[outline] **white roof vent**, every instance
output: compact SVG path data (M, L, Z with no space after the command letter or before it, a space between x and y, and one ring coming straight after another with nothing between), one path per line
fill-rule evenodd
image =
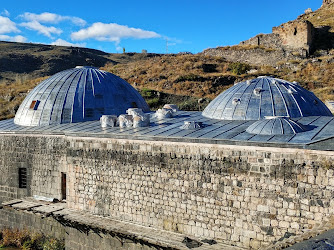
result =
M241 103L241 99L239 98L233 98L232 103L233 105L237 105Z
M179 128L184 129L201 129L203 127L203 123L202 122L192 121L184 121L184 124Z
M172 112L173 116L177 116L176 115L179 110L177 105L173 104L165 104L163 107L163 109L168 109L172 110Z
M139 108L130 108L126 110L126 113L129 115L136 116L134 115L139 115L143 114L143 110Z
M119 125L119 127L124 128L128 127L132 127L133 125L133 116L131 115L125 114L123 114L118 117Z
M155 115L158 119L162 119L169 118L173 117L173 110L171 109L161 108L163 109L158 109L155 114Z
M117 121L118 123L117 116L115 115L102 115L100 119L101 127L104 128L109 127L113 127L117 126Z
M133 117L133 126L134 128L143 127L148 127L150 124L150 114L147 114L144 113L140 114L135 114Z
M255 95L259 96L263 90L261 89L263 88L255 88L253 92Z

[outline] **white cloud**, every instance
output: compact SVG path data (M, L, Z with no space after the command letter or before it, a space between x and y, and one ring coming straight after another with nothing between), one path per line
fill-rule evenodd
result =
M3 16L9 17L10 15L9 11L5 9L3 9L5 10L0 13L2 17Z
M20 24L20 26L22 26L28 29L37 31L37 32L46 36L50 38L52 38L52 34L60 35L63 31L61 29L51 26L45 26L41 24L37 21L32 21L30 22L25 22Z
M84 47L87 45L84 43L71 43L66 41L62 39L57 39L57 40L51 43L50 45L65 46L80 47Z
M26 42L27 40L27 38L20 35L15 36L1 35L0 36L0 40L6 41L17 42Z
M56 24L63 21L70 21L74 24L80 26L84 26L86 25L86 21L78 17L68 16L64 16L52 13L46 12L39 14L32 13L28 12L23 13L25 14L20 15L20 17L28 21L36 21L40 23L51 23Z
M17 28L15 23L13 22L7 17L0 16L0 34L15 32L19 32L21 31Z
M71 39L79 41L89 39L95 39L101 41L110 41L114 42L119 43L121 39L126 38L135 38L139 39L154 38L160 37L160 35L152 31L148 31L136 28L130 28L130 27L113 23L106 24L106 23L97 22L85 29L80 30L71 34Z

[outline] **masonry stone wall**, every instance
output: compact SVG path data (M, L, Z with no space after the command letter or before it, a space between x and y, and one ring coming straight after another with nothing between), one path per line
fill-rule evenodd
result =
M61 239L65 241L65 250L74 250L83 249L87 250L106 249L121 249L128 250L136 249L140 250L159 249L159 247L152 246L143 242L136 242L130 239L113 235L109 233L100 231L98 232L90 230L81 230L83 229L68 226L61 223L52 217L43 217L40 215L29 212L12 209L7 207L0 209L0 229L8 228L24 230L28 230L32 232L39 232L45 235Z
M334 213L334 203L331 199L334 195L333 152L297 149L275 148L154 141L136 141L117 139L44 136L23 136L14 135L0 137L0 145L11 145L5 154L1 150L1 159L15 157L5 163L17 169L17 162L27 162L31 169L31 179L30 194L59 198L61 194L60 186L61 172L67 173L67 207L75 209L81 209L98 215L109 216L147 226L176 232L201 238L214 239L238 246L257 248L278 240L287 232L297 234L321 222ZM10 177L12 173L6 165L0 165ZM8 188L16 185L14 181L7 184ZM21 150L20 154L13 153L16 149ZM5 176L1 184L5 186Z
M31 213L19 211L9 208L4 209L3 207L0 211L0 229L8 228L24 230L26 229L33 232L40 232L46 235L60 239L65 239L65 229L63 225L62 225L51 217L47 217L47 218Z
M225 60L229 61L245 63L252 65L256 65L258 66L265 65L276 66L280 62L287 59L299 59L300 57L293 55L290 51L286 51L283 49L275 49L256 47L258 48L235 48L233 46L227 49L225 48L215 48L207 49L202 52L204 55L211 56L223 57Z
M61 172L67 172L66 164L61 164L66 151L66 141L60 136L51 136L47 137L39 136L10 136L2 135L0 141L0 202L16 198L34 195L52 197L60 199L60 178ZM27 188L19 188L19 168L27 168ZM65 165L65 170L60 167Z
M292 21L283 24L277 27L273 27L273 29L272 30L274 34L278 34L280 37L282 41L282 45L288 47L292 49L298 49L303 48L307 50L308 51L310 50L313 44L314 34L314 28L311 22L307 21Z
M280 38L279 34L276 34L273 33L269 34L260 34L245 41L243 41L239 44L242 45L250 45L263 46L269 48L275 48L277 49L282 48L282 41Z

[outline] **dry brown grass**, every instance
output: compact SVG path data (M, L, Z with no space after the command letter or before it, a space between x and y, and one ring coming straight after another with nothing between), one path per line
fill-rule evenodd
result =
M32 79L30 79L29 75L23 76L18 76L17 81L8 83L10 82L2 81L0 83L0 120L12 118L14 117L16 111L28 92L36 86L36 85L48 77L43 77Z
M309 20L315 27L322 26L327 26L331 27L330 31L333 32L334 32L334 4L333 4L326 6L326 8L321 8L309 14L305 15L304 15L300 18L304 20Z
M103 69L119 76L138 88L147 88L172 94L185 95L189 95L199 97L203 97L212 98L226 88L226 86L221 86L213 87L212 83L216 77L227 75L231 75L229 64L218 58L199 55L164 55L152 58L124 64L113 65L107 64Z
M270 75L290 81L295 81L300 82L302 86L314 92L322 100L334 99L334 55L328 55L315 62L309 59L302 60L298 65L298 70L293 69L285 62L281 62L279 68L264 65L259 67L252 66L257 72L250 74L236 75L232 73L231 64L220 58L200 55L157 55L150 57L115 65L111 64L106 64L102 69L113 73L124 79L137 88L142 89L150 89L174 95L191 96L196 100L199 98L213 99L224 90L232 86L234 82L256 77L259 75ZM28 92L47 77L37 78L33 78L28 74L17 74L14 78L15 82L10 82L0 81L0 119L5 119L12 118L20 104Z
M318 62L313 62L309 59L297 61L291 61L290 65L286 65L284 61L280 63L281 70L274 67L264 65L259 67L251 67L258 70L255 74L245 74L238 77L232 73L228 63L221 59L214 57L204 56L200 55L166 55L125 64L120 64L115 66L107 65L102 69L115 73L140 89L147 88L173 94L185 95L199 97L204 97L212 99L224 90L231 86L232 83L225 85L214 86L215 79L222 76L235 76L237 81L254 77L258 75L270 75L287 80L300 82L302 86L316 93L320 99L325 100L332 97L329 90L334 88L334 69L333 56L324 57ZM206 65L215 65L215 71L211 72L206 72L202 69ZM291 68L291 64L298 65L298 70Z
M246 44L244 45L236 45L230 46L218 47L218 49L223 50L234 50L238 51L243 50L248 50L261 49L266 51L267 52L271 52L276 50L273 48L268 48L264 46L260 45L256 45Z

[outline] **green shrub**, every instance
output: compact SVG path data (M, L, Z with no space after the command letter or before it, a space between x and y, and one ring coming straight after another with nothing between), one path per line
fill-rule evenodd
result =
M46 240L43 245L43 250L61 250L65 249L65 247L64 242L58 240L53 238L50 238Z
M147 99L146 101L150 108L153 109L157 108L158 107L160 103L159 104L159 99L160 98L156 97L152 99Z
M144 87L141 91L140 89L140 94L145 98L154 98L152 97L156 96L156 91L154 90L149 89L145 88Z
M233 62L235 63L231 63L230 62L229 67L233 73L239 75L244 74L251 68L250 65L238 62Z
M178 77L175 81L176 83L180 82L189 81L201 81L202 79L203 78L199 76L194 74L191 74L187 75L183 75Z
M47 237L40 233L34 233L29 231L25 229L24 230L14 229L3 229L0 233L0 249L3 247L7 247L11 246L20 248L24 250L61 250L65 249L64 241L56 239L51 237Z

